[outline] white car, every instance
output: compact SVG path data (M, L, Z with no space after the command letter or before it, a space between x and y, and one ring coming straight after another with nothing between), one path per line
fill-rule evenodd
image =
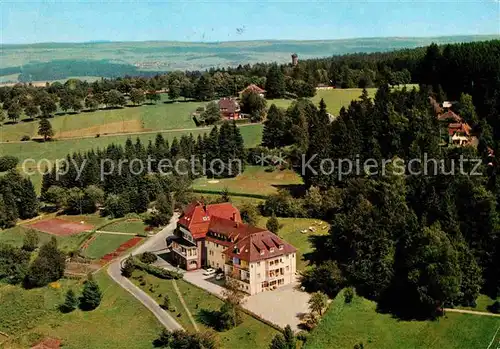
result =
M210 268L206 270L203 274L205 276L211 276L215 274L216 272L216 270L212 268Z
M216 275L216 280L223 280L224 278L224 274L222 273L220 273Z

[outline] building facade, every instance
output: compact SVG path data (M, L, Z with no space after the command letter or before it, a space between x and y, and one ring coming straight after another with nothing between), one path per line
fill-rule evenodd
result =
M239 210L229 203L207 205L197 202L187 206L178 222L174 237L169 238L168 245L170 249L171 261L175 264L189 271L207 266L223 272L228 280L232 280L244 292L253 294L276 288L280 286L292 283L295 279L296 269L296 249L268 230L242 223Z

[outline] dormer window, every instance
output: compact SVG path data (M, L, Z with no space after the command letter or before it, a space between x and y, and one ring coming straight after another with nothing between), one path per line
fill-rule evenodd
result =
M260 253L261 256L264 255L264 250L261 250Z
M279 245L279 250L283 250L283 245Z
M271 253L274 253L274 247L271 247L270 250Z

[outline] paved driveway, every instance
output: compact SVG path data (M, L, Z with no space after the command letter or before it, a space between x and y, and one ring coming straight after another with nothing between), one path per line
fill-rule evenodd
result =
M223 292L224 288L217 284L208 280L214 279L214 276L208 277L203 275L204 270L200 269L199 270L189 271L184 274L184 279L189 282L219 297L223 297Z
M251 296L246 296L243 305L244 308L261 317L283 328L287 325L291 326L293 330L298 331L300 322L300 316L309 312L308 302L310 298L309 294L296 289L298 282L284 286L272 291L267 291ZM210 281L214 277L209 277L203 276L203 270L197 270L184 273L184 279L189 282L196 285L217 296L222 297L224 288Z
M243 306L247 309L265 319L283 328L287 325L290 325L294 331L299 331L300 317L304 314L310 312L308 302L310 298L309 294L296 289L298 282L284 286L272 291L267 291L251 296L247 297Z
M162 309L154 299L153 299L146 293L136 286L128 279L121 275L121 262L129 256L125 256L116 260L109 265L107 271L111 278L123 288L131 294L143 304L148 309L153 313L156 317L167 329L172 330L182 329L182 326L167 312ZM174 215L169 224L161 231L134 250L131 254L136 255L151 250L157 251L166 248L166 244L165 240L167 236L171 235L176 226L178 216Z

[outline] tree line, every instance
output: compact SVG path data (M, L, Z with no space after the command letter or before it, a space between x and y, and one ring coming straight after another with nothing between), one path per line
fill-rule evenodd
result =
M245 153L243 139L239 130L235 123L225 122L220 127L214 126L209 133L201 134L195 139L192 134L183 136L179 139L174 138L171 144L159 133L155 139L144 146L139 138L134 142L129 138L124 146L112 144L103 149L92 150L85 153L67 154L65 167L57 169L53 168L43 176L41 198L45 201L54 204L57 208L73 214L91 213L102 207L106 213L119 218L130 212L141 213L146 212L151 202L156 202L156 210L151 220L157 225L168 221L174 207L181 206L189 201L189 188L193 179L204 175L222 177L236 176L244 169ZM239 160L243 166L227 167L233 160ZM204 163L214 165L205 167Z

